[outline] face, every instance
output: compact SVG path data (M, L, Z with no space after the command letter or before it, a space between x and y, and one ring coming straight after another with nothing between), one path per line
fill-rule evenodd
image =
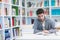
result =
M38 19L42 21L44 21L44 14L42 13L40 14L38 14Z

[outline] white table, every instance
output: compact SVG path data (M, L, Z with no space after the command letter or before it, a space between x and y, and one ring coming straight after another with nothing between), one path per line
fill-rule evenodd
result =
M57 35L53 34L45 35L47 36L41 35L34 34L31 32L34 32L29 30L31 33L25 32L23 30L22 37L17 37L16 40L25 39L60 39L60 32L57 32ZM27 30L26 29L26 31L27 31Z

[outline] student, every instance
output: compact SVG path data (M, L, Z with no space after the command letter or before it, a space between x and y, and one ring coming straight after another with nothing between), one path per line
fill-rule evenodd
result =
M34 27L34 34L40 32L48 33L51 32L53 33L55 29L55 22L50 19L46 18L44 14L44 10L41 8L42 9L38 9L36 12L37 16L37 19L35 19L33 29Z

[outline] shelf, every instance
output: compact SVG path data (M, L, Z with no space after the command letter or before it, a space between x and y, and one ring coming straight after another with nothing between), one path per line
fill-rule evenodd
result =
M10 4L10 0L3 0L4 3Z
M11 29L11 27L6 27L8 28L4 27L6 28L4 29Z
M19 25L17 26L12 26L11 28L21 27Z
M19 5L19 0L11 0L12 4Z

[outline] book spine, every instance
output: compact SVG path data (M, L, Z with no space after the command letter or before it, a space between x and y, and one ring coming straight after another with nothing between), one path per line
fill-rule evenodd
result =
M9 22L9 27L11 27L11 22L10 18L8 18Z
M14 34L16 38L16 29L14 29Z
M12 19L12 26L14 26L14 16Z
M31 9L29 15L32 16L32 11Z
M1 14L1 7L0 9L0 16Z
M16 9L14 8L12 8L12 15L15 15L16 13Z
M0 23L0 29L2 29L2 25Z

